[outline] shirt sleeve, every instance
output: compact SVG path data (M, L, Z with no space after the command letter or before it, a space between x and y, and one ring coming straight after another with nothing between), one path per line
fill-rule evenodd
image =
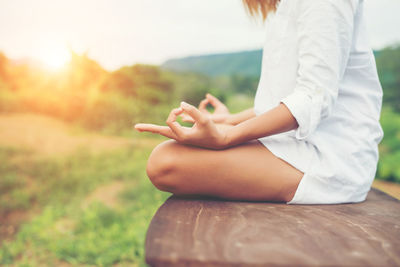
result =
M294 92L281 100L288 108L297 121L299 126L296 130L296 139L305 139L315 130L322 119L328 117L338 96L338 92L339 82L343 76L349 55L352 41L354 21L354 17L356 6L355 1L351 0L297 0L297 4L295 14L297 29L298 51L298 62L299 64Z

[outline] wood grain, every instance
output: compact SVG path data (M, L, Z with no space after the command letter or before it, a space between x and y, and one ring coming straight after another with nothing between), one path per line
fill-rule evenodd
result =
M161 206L153 218L148 230L146 240L146 262L152 266L335 266L339 265L366 266L400 266L400 201L395 199L376 189L371 189L366 202L354 204L328 205L293 205L258 202L246 202L224 201L213 199L191 199L172 196Z

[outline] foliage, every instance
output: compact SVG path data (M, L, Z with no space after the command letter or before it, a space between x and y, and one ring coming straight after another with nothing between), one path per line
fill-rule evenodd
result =
M395 112L400 112L400 44L395 46L391 46L381 50L376 55L376 61L380 79L384 90L384 103L392 108Z
M248 76L237 74L230 76L230 86L234 93L241 94L254 95L256 90L255 89L257 88L259 79L258 76L252 77L253 76Z
M162 117L164 121L171 107L173 92L173 83L165 77L159 68L154 66L138 65L122 68L114 72L107 72L96 62L84 55L73 54L71 61L61 72L49 72L37 66L26 64L14 64L1 54L0 59L0 112L37 112L57 117L70 122L78 123L87 128L95 130L105 130L110 132L110 128L115 133L132 126L133 120L150 120L155 118L158 123Z
M224 101L238 93L254 94L257 83L257 78L238 75L230 77L219 77L213 78L199 73L178 73L164 70L156 66L144 65L125 66L113 72L107 72L96 62L84 55L78 55L73 53L71 61L64 69L58 72L50 72L31 64L17 64L7 59L4 55L0 53L0 112L35 112L53 116L82 126L91 130L101 131L111 134L118 134L132 128L133 123L142 122L164 123L171 109L178 105L181 100L197 105L204 97L208 91Z
M58 159L34 160L30 152L1 148L0 153L1 161L0 176L7 178L1 180L0 188L1 194L1 210L3 214L17 210L21 211L35 208L38 213L32 220L21 227L14 240L4 242L0 248L0 264L28 264L32 266L55 266L64 261L73 264L86 264L104 266L109 266L115 263L144 265L144 243L145 233L151 218L155 211L169 194L156 191L144 174L145 164L150 148L136 146L95 156L82 151L72 156ZM120 195L118 208L112 208L95 201L87 207L82 206L86 196L101 184L109 184L116 181L124 182L125 188ZM27 177L33 178L28 184Z
M385 132L385 136L380 145L380 159L378 167L378 174L377 174L379 178L400 183L400 164L399 166L400 158L400 114L394 112L389 108L387 108L382 111L381 124Z

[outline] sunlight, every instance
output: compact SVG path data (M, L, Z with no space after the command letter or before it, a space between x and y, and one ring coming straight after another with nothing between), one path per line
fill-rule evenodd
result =
M69 62L71 58L71 54L69 50L65 45L55 44L48 44L48 46L43 46L40 52L37 57L44 65L47 68L51 70L59 70Z

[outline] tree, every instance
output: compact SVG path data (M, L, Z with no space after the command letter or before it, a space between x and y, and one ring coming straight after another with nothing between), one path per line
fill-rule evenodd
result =
M400 45L388 47L380 51L376 54L376 60L378 71L384 94L383 100L385 104L391 106L395 111L400 112Z

